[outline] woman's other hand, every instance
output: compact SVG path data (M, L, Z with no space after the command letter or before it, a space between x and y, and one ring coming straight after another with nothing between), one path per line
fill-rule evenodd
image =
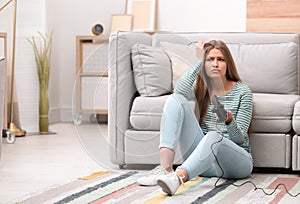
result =
M227 110L226 111L226 117L225 124L228 125L230 124L233 119L233 116L231 111Z

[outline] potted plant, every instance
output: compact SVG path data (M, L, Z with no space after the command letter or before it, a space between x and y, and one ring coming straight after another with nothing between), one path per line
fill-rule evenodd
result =
M49 106L49 97L48 92L49 82L50 66L50 62L52 46L52 39L53 33L52 31L48 40L44 35L39 32L38 33L40 37L41 38L37 41L34 36L28 39L29 43L32 45L37 65L37 70L39 81L39 128L40 134L48 134L49 132L49 122L48 118Z

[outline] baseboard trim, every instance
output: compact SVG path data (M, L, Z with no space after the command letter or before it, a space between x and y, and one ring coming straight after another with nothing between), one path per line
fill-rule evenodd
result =
M70 108L51 108L51 110L49 112L49 122L50 124L54 123L63 122L73 122L73 118L72 109Z
M74 122L74 120L76 113L73 113L72 108L51 108L51 110L49 110L49 122L50 124L62 122ZM95 118L94 119L93 114L87 113L82 113L82 121L88 121L97 122L95 121L107 123L107 115L99 115Z

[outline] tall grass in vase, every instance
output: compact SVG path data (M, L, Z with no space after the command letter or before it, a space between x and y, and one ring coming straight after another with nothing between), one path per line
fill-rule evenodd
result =
M33 36L30 38L28 38L29 43L32 45L35 57L35 59L37 66L37 70L39 81L39 128L40 134L48 134L49 132L49 121L48 117L49 107L49 98L48 91L49 85L50 63L51 54L52 46L52 39L53 33L52 31L48 40L44 35L39 32L38 31L39 36L39 40L38 40Z

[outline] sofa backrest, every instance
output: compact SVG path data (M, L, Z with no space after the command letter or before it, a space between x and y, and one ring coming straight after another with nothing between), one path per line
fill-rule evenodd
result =
M292 33L219 33L165 33L155 33L152 37L152 45L156 47L161 45L162 42L166 42L188 46L199 40L203 40L206 41L215 39L224 41L228 46L235 61L237 68L242 79L245 83L249 85L253 92L262 93L295 94L300 94L299 81L300 58L299 47L299 35ZM193 51L194 47L191 45L191 56Z

